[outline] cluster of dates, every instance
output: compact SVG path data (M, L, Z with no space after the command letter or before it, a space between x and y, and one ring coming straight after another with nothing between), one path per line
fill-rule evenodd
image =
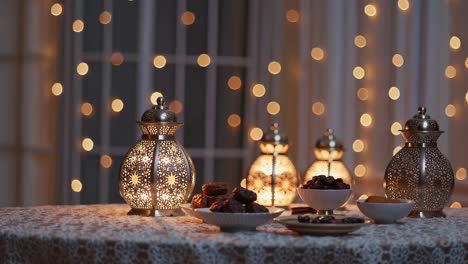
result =
M317 175L319 176L315 176L304 185L303 186L304 189L350 189L350 185L343 182L342 178L337 178L336 180L333 176Z
M364 223L364 219L363 218L351 217L347 217L340 219L334 218L336 217L329 215L325 215L317 216L314 218L309 217L311 216L305 215L301 215L297 217L299 223L316 223L337 224L347 224L360 223Z

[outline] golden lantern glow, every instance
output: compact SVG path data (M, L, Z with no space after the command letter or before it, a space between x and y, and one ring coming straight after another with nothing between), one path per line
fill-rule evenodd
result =
M393 86L389 89L388 94L388 96L393 100L397 100L400 96L400 92L398 88L399 87Z
M457 168L456 175L456 179L462 181L460 180L464 180L467 176L467 170L464 168L459 168L458 170Z
M112 65L116 66L120 66L124 61L124 57L122 53L120 52L115 52L111 54L110 60Z
M54 3L51 7L50 11L53 16L60 16L62 14L63 8L61 4L59 3Z
M109 155L102 155L100 158L100 163L103 168L109 168L111 167L113 162L112 159Z
M398 146L394 148L393 152L393 156L394 156L403 148L400 146Z
M83 186L80 180L76 179L73 179L71 182L71 188L73 192L77 192L77 193L82 191L82 188Z
M286 12L286 18L288 22L293 23L297 23L299 21L300 17L300 15L298 11L294 9L291 9Z
M93 107L91 103L87 102L84 102L81 104L80 111L83 116L91 116L93 113Z
M462 206L460 202L453 202L450 206L450 208L462 208Z
M61 83L55 82L57 83L55 83L51 86L51 90L52 94L56 96L60 96L61 95L63 91L63 87Z
M186 12L183 12L180 18L180 19L182 23L183 24L187 26L192 25L195 21L195 17L194 13L193 13L189 11L184 11Z
M360 200L366 200L368 197L369 196L364 194L362 195L357 199Z
M231 127L238 127L241 123L241 117L237 114L233 114L229 115L229 116L227 120L228 125Z
M321 115L325 113L325 105L321 102L315 102L312 106L312 112L316 115Z
M364 88L359 88L357 91L357 96L359 100L364 101L368 99L369 97L369 93L368 89Z
M362 152L364 149L364 142L362 140L358 139L356 139L353 143L352 147L355 152Z
M108 24L110 23L112 19L112 15L111 13L107 11L103 11L99 16L99 22L104 25Z
M367 16L373 17L377 15L377 11L376 7L372 4L369 4L364 7L364 11Z
M142 139L128 152L121 165L119 184L120 194L131 208L130 214L150 216L159 216L176 215L181 204L185 203L191 194L195 183L195 170L191 159L181 144L175 140L176 131L183 125L177 122L176 115L165 104L163 97L159 97L156 106L146 111L142 116L139 126L143 133Z
M394 122L391 126L391 133L396 136L400 134L400 132L401 131L398 131L402 129L402 125L398 122Z
M372 123L372 118L370 114L366 113L364 113L360 118L360 122L362 126L369 127Z
M353 69L353 76L357 79L363 79L365 76L365 71L363 67L357 66Z
M465 60L465 66L468 70L468 56Z
M276 61L271 61L273 62L270 62L268 66L268 70L271 74L275 75L280 73L281 71L281 65L280 63Z
M465 100L468 104L468 91L465 95Z
M267 112L272 115L275 115L279 113L280 111L280 105L279 103L275 101L272 101L267 104Z
M82 32L84 29L84 22L82 20L78 19L73 22L72 27L73 31L77 33Z
M227 85L228 83L228 87L232 90L236 90L240 89L242 84L242 80L237 76L231 76L228 80Z
M211 59L209 55L205 54L202 54L198 56L197 61L198 65L201 67L208 67L210 65L211 61Z
M366 167L362 164L359 164L355 167L354 172L357 177L361 177L365 176L365 175L367 171Z
M86 75L88 73L89 69L89 68L88 64L84 62L80 62L77 66L77 73L82 76Z
M255 127L251 129L249 135L252 140L257 141L261 139L263 135L263 131L259 128L257 127Z
M156 105L157 104L157 100L158 98L163 96L162 93L158 92L153 92L150 97L150 100L153 105Z
M447 117L451 117L455 116L456 112L456 107L452 104L448 104L445 109L445 113Z
M182 112L183 108L182 102L178 100L176 100L172 101L169 105L169 109L173 111L178 114L178 113Z
M325 55L325 50L319 47L315 47L311 50L310 54L313 59L317 61L320 61L324 59Z
M450 65L446 67L445 71L445 75L446 77L451 79L452 78L456 77L456 68L453 66Z
M460 48L461 46L461 41L459 37L457 36L452 36L450 39L449 44L452 49L456 50Z
M293 202L296 196L296 190L298 183L298 176L295 166L287 156L287 151L289 147L287 137L279 131L278 123L275 123L268 132L264 134L260 143L260 147L262 154L254 161L250 167L248 175L245 182L247 189L254 191L257 195L257 203L266 206L287 206Z
M263 97L265 95L266 91L266 89L264 85L260 84L256 83L258 84L255 84L252 88L252 94L256 97Z
M124 104L122 100L118 98L117 98L113 100L112 99L111 106L112 111L117 112L121 112L123 110L124 106Z
M394 54L392 58L392 62L394 66L399 67L403 66L404 62L404 59L402 55L400 54Z
M398 5L399 9L402 9L400 10L405 11L409 9L410 8L410 4L408 0L398 0Z
M163 68L166 64L167 63L166 58L162 55L158 55L154 57L153 62L154 67L159 69Z
M359 48L364 48L367 44L367 42L366 38L362 35L357 35L354 39L355 46Z
M92 139L90 138L84 138L82 141L82 146L83 150L88 151L88 152L92 150L94 146L94 143Z

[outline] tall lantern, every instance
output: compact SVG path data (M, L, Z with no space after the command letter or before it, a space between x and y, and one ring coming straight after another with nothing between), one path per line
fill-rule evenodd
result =
M156 106L144 112L138 125L143 133L140 141L128 152L121 165L119 184L120 194L131 208L128 214L132 215L161 216L174 215L179 213L180 205L186 202L193 190L195 181L195 169L191 159L183 147L175 138L176 131L184 124L178 122L175 113L166 106L163 97L159 97Z
M349 171L345 165L341 160L343 156L345 151L342 143L338 141L334 134L334 130L329 128L325 132L321 138L317 141L314 150L314 154L316 159L307 170L303 179L303 184L312 179L313 176L320 175L330 175L336 177L342 178L344 182L352 186L353 182L353 178Z
M298 175L295 167L286 154L289 148L287 136L279 130L278 123L274 123L268 132L264 134L260 142L259 146L262 154L254 161L250 168L249 173L246 179L246 188L253 191L257 194L257 202L262 205L267 206L286 206L292 203L296 196L296 190L298 183Z

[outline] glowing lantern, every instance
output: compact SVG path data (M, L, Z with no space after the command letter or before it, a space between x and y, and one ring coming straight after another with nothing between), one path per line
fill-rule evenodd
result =
M299 181L296 169L292 162L286 155L289 147L288 143L288 139L286 135L280 132L278 124L274 123L268 132L264 133L259 145L262 153L252 164L245 182L246 188L257 193L257 203L266 206L286 206L292 203L296 196L296 189Z
M191 159L183 147L175 138L175 133L183 124L178 122L175 113L166 106L163 97L159 97L155 106L144 113L138 123L143 133L142 138L127 154L121 165L120 178L120 194L131 208L130 214L153 216L166 216L179 214L180 205L186 202L193 190L195 181L195 169Z

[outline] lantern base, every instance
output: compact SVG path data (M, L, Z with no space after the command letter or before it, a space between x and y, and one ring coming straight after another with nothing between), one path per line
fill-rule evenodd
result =
M166 209L162 210L155 210L154 212L154 216L165 217L170 216L168 217L175 216L180 216L184 215L181 210L182 209Z
M152 209L139 209L133 208L126 214L129 215L136 215L150 217L154 216L154 210Z
M333 210L317 210L317 214L320 215L333 215Z
M418 218L427 218L442 217L446 217L445 213L441 210L442 211L412 211L409 215L409 217Z

